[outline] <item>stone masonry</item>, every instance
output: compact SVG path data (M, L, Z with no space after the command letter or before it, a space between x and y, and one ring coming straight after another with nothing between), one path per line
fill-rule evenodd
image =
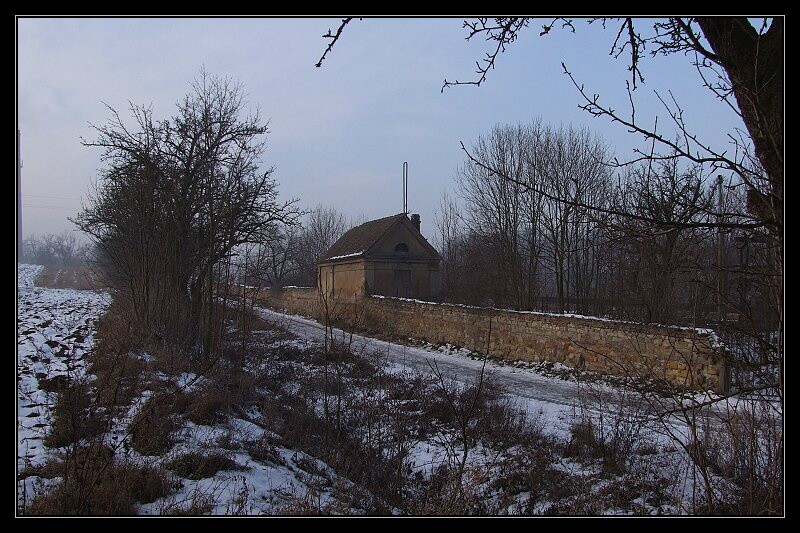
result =
M348 300L338 300L327 307L332 323L366 332L376 332L385 336L420 339L435 343L449 343L492 356L509 360L560 362L570 367L622 376L648 378L665 381L689 389L724 391L726 386L723 350L712 331L687 328L642 324L573 315L558 315L425 302L407 299L370 296ZM259 296L262 302L270 307L313 317L319 320L324 318L324 306L316 288L290 288L280 291L265 291Z

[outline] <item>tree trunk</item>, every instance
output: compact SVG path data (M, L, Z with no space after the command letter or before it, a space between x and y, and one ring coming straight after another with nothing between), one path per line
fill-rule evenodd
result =
M761 201L770 205L771 220L765 219L774 234L782 233L783 207L783 182L784 146L783 142L784 114L784 22L782 17L775 17L768 31L761 37L745 17L699 17L697 21L717 58L716 60L726 71L745 125L752 139L756 155L769 177L772 196Z

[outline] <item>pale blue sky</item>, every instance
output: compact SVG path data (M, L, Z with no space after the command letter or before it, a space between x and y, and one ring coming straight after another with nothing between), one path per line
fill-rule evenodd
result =
M409 161L409 209L421 214L423 234L433 235L435 212L442 192L453 190L455 168L465 160L458 142L470 143L497 123L528 122L538 116L548 123L587 126L604 138L623 159L642 141L606 119L596 119L577 108L582 99L561 69L562 60L586 89L617 109L627 109L628 55L615 59L608 55L617 30L575 20L576 34L562 29L540 38L541 22L531 27L501 56L482 87L464 86L440 90L444 79L474 80L475 64L492 46L479 38L468 43L461 19L366 19L351 23L320 69L314 67L328 42L320 36L339 25L339 19L19 19L18 24L18 118L22 136L24 236L60 231L71 226L66 217L73 216L101 166L99 150L80 146L80 137L93 137L89 123L104 124L110 117L102 101L124 113L128 103L152 104L156 117L168 117L203 65L213 75L232 77L242 83L250 101L271 123L264 166L275 165L282 198L297 197L307 209L321 203L354 217L377 218L402 211L402 163ZM739 118L705 89L687 56L645 58L641 65L646 83L636 91L637 115L649 124L657 113L663 127L669 120L653 93L671 91L685 110L689 127L710 145L728 147L727 133L742 125Z

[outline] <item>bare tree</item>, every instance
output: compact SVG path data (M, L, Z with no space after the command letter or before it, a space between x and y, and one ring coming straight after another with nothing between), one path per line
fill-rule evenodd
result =
M495 267L487 272L497 274L489 280L493 287L493 298L497 304L519 306L522 302L523 295L520 291L523 279L521 250L522 238L520 233L523 204L523 188L516 183L503 179L499 175L487 172L482 168L468 163L460 168L456 178L462 195L468 207L467 222L473 234L480 237L491 250ZM479 137L474 146L477 157L488 162L505 174L522 177L525 171L527 142L527 131L522 125L513 127L495 126L487 137Z
M608 204L611 175L607 163L610 158L609 149L601 140L586 129L561 128L547 132L549 139L545 145L543 174L545 182L540 186L550 193L543 203L542 226L549 253L544 256L555 279L559 313L566 311L566 299L570 298L584 310L596 277L597 258L601 251L597 248L598 227L604 217L587 206L601 207ZM535 191L537 185L533 184L527 188Z
M255 261L250 261L250 267L247 271L252 284L254 279L260 286L268 286L274 289L282 287L285 281L298 273L301 267L298 259L300 252L300 243L302 236L300 227L293 225L277 225L266 234L258 251Z
M681 293L681 289L687 286L687 278L679 279L685 273L697 274L708 236L696 230L671 226L672 222L687 223L695 219L713 204L711 191L703 186L702 168L696 166L681 173L676 160L665 160L652 165L639 165L619 190L617 201L620 210L639 214L662 222L657 226L619 217L614 223L619 243L618 273L632 290L631 300L641 302L645 310L644 315L634 314L635 319L647 322L672 323L690 318L677 314L687 301L686 295Z
M304 285L313 286L316 282L317 275L316 268L316 262L348 228L345 217L334 208L324 206L319 203L308 215L298 239L297 253L296 257L298 264L298 279Z
M464 246L463 237L464 231L461 211L455 199L443 192L440 201L439 209L435 214L435 222L438 232L434 238L435 244L442 258L440 269L440 297L446 301L456 301L463 296L463 291L459 289L460 282L463 278L466 265L464 259Z
M608 166L609 150L601 140L584 129L546 127L537 119L529 125L496 126L488 136L479 138L473 146L468 161L459 169L457 178L466 208L465 220L473 240L479 239L489 253L483 282L490 287L493 300L504 305L529 309L534 307L534 294L542 295L552 287L556 294L558 312L565 312L568 299L583 311L587 311L589 299L597 299L603 249L600 245L604 216L599 216L587 206L609 205L612 173Z
M213 351L215 339L214 291L221 275L218 268L238 245L251 242L271 223L294 218L293 202L279 202L277 184L272 169L260 170L267 127L261 123L258 112L247 113L241 85L203 73L192 85L192 92L179 103L175 117L155 121L149 108L130 105L136 130L130 129L114 109L109 124L95 127L99 138L84 145L103 148L103 159L107 163L88 205L77 217L76 224L94 240L115 286L131 299L137 320L146 326L156 326L161 335L194 343L202 337L200 348L204 354Z
M72 267L84 265L90 256L93 248L88 244L80 244L73 231L65 230L58 234L47 234L40 236L32 235L25 239L24 254L21 261L50 266Z

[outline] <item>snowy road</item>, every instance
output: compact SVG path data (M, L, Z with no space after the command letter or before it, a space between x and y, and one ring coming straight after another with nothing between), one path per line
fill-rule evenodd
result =
M539 414L550 422L551 430L568 431L570 422L578 408L580 387L579 383L542 375L528 369L499 365L491 361L486 361L485 373L503 392L516 400L532 415ZM355 351L363 350L367 353L380 352L387 362L398 367L430 374L434 365L440 370L443 376L461 383L470 383L479 379L484 361L467 357L468 351L464 350L448 353L425 348L408 346L353 334L353 347ZM261 317L280 324L302 339L322 343L324 339L324 327L316 321L296 315L285 314L259 307L258 312ZM340 339L348 338L349 334L334 328L334 335Z
M585 400L589 398L597 399L598 390L602 396L604 413L620 410L621 416L638 418L655 430L663 430L666 423L671 431L686 432L687 424L676 416L660 417L646 414L648 404L632 391L624 391L606 384L594 382L589 385L575 381L546 376L531 369L501 365L487 360L485 373L498 387L500 391L514 400L531 415L540 416L551 431L568 435L572 424L580 413L581 395ZM469 357L467 350L441 351L431 348L407 346L360 335L353 334L353 348L368 353L380 352L387 362L399 370L408 369L430 374L434 365L441 371L442 375L461 383L471 383L479 378L484 361ZM258 313L264 318L280 324L302 339L322 343L324 339L324 327L318 322L301 316L277 312L266 308L257 308ZM715 411L721 415L728 409L735 408L738 398L730 398L705 411L713 424L718 423L717 417L710 415ZM656 410L664 412L676 407L672 400L651 394L647 400L658 403ZM599 414L596 403L584 401L584 412ZM704 401L709 397L704 393L697 393L693 399L685 399L687 403ZM334 329L334 335L340 339L346 339L350 335L339 329ZM619 406L622 401L639 406L634 409Z

